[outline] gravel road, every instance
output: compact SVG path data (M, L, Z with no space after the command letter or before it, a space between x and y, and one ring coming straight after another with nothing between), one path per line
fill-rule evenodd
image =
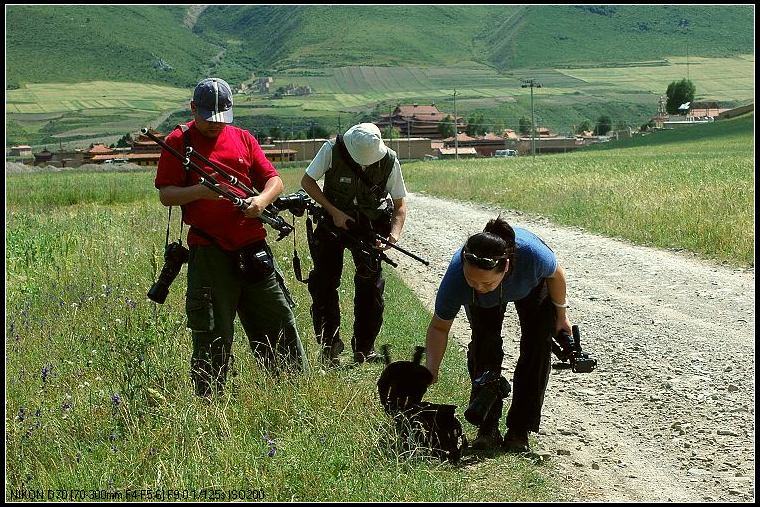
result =
M548 460L552 473L572 499L598 501L746 502L754 500L754 367L754 269L743 270L701 260L689 254L643 247L570 228L556 226L546 219L512 211L412 194L408 195L408 218L399 244L432 262L428 268L390 249L387 254L400 264L396 271L431 311L438 285L454 251L500 212L513 225L524 227L540 235L555 251L567 274L570 323L580 325L583 349L599 360L599 367L592 373L575 373L565 369L553 369L544 405L540 434L532 434L535 459ZM517 360L519 331L514 305L509 305L504 325L505 375L510 378ZM469 326L462 310L453 325L449 349L456 343L462 348L469 341Z

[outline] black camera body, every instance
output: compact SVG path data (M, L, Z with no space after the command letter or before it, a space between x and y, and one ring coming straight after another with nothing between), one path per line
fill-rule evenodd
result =
M473 386L479 386L480 388L477 395L471 401L464 414L466 420L476 426L480 426L497 400L506 398L511 393L511 387L507 379L496 372L489 370L473 381Z
M147 294L148 298L157 303L162 304L164 303L168 294L170 286L180 271L183 264L188 262L189 256L189 250L178 242L172 242L166 246L164 254L164 264L157 280L151 287Z
M311 198L302 189L294 193L277 198L273 204L275 208L281 211L284 210L290 211L294 216L301 217L309 207L312 202Z
M578 325L572 326L572 335L562 332L558 336L553 338L552 346L552 350L559 359L564 362L569 362L573 372L586 373L593 371L597 365L597 360L590 357L588 353L582 351L580 340L580 333Z

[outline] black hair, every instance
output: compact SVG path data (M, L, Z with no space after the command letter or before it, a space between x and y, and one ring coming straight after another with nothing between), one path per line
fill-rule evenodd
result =
M465 261L473 263L476 267L498 271L504 270L508 259L510 263L510 271L513 267L516 247L514 230L500 214L497 218L489 220L482 232L470 236L465 244L463 252L484 259L499 259L496 264L480 262L476 259L469 259L465 255Z

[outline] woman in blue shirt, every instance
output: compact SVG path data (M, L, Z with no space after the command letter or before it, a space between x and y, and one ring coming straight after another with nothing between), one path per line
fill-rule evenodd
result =
M566 315L566 289L565 274L554 253L539 237L527 230L510 226L503 218L489 220L483 232L470 236L465 245L455 253L438 289L434 314L426 334L427 366L433 376L433 383L437 381L439 367L446 349L450 329L458 311L463 305L472 330L472 335L467 354L469 375L473 381L488 371L500 374L503 356L501 331L507 302L514 302L521 328L520 352L513 378L513 398L506 422L508 428L503 440L498 429L504 402L498 398L481 423L472 447L483 449L501 445L510 452L529 452L528 432L539 430L540 415L551 367L551 339L562 330L571 334L571 325ZM481 388L473 384L470 400L475 398Z

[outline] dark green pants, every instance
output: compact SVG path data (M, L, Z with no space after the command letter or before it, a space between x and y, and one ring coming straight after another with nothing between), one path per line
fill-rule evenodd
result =
M214 391L221 392L225 383L231 355L235 315L237 314L247 335L252 352L267 367L277 372L290 367L308 371L308 363L296 328L294 316L277 281L274 273L261 280L253 282L243 279L237 267L235 257L213 245L190 247L186 301L188 327L192 330L193 350L191 361L191 376L198 396L208 396Z

